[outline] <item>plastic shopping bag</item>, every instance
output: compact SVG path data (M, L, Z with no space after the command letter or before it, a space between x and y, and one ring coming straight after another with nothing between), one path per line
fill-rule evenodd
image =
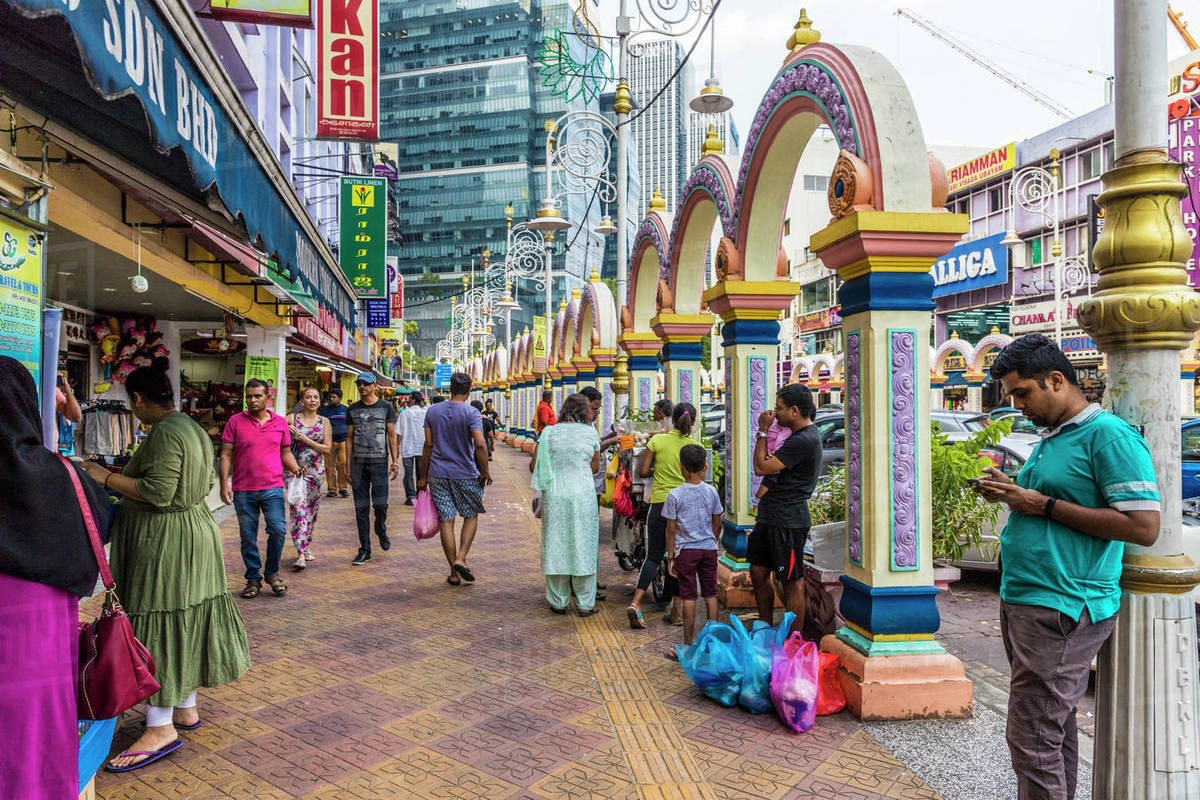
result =
M428 488L418 492L414 505L413 532L418 541L435 537L439 532L439 522L437 512Z
M622 471L617 477L614 485L613 500L613 511L622 516L631 517L635 514L631 491L632 481L627 471Z
M289 506L297 506L304 503L307 495L306 478L303 476L289 476L286 481L285 500Z
M838 676L841 663L840 655L821 652L820 658L817 705L816 712L818 716L828 715L838 713L846 707L847 701Z
M756 621L748 632L737 615L731 615L730 620L742 668L742 683L738 699L739 704L754 714L768 713L773 707L770 689L773 650L785 642L795 618L795 613L786 612L778 626L773 627L763 620Z
M815 643L803 640L801 634L797 633L789 637L782 647L777 647L773 652L770 683L770 695L777 713L784 723L797 732L805 732L811 729L815 721L818 695L819 652Z
M724 706L731 707L737 704L741 687L742 675L741 662L734 644L734 631L729 625L709 620L701 630L691 646L676 646L680 665L691 680L709 697Z

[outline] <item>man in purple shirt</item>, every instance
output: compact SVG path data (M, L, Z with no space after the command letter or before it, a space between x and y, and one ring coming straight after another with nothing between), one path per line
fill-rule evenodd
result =
M435 404L426 412L424 423L425 440L418 483L419 491L428 487L438 513L442 546L450 568L447 584L458 586L464 581L472 583L476 578L465 562L477 529L478 515L485 512L482 501L484 487L491 483L487 447L483 432L481 414L467 402L472 384L470 376L464 373L453 373L450 383L451 402ZM455 541L454 524L456 516L462 516L461 543Z
M223 502L233 504L238 517L246 584L240 595L250 600L260 593L264 578L276 596L283 596L288 588L278 573L286 532L285 495L283 485L284 470L298 476L301 471L290 449L292 441L286 419L268 409L268 385L260 379L249 379L245 385L246 411L231 416L223 431L219 467L220 495ZM264 573L257 542L260 510L265 521L267 532L267 553Z

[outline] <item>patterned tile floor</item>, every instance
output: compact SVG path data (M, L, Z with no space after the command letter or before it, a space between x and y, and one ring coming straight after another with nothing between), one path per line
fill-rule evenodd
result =
M587 618L551 615L545 606L535 520L530 516L526 457L504 446L497 450L481 531L470 557L477 584L449 587L445 561L436 541L416 542L410 537L411 509L393 501L389 522L394 547L360 568L349 565L356 548L352 500L323 500L314 548L319 560L303 572L285 574L291 588L283 599L266 592L253 601L239 600L252 647L253 668L234 684L200 691L201 729L181 733L186 746L167 760L126 775L99 773L96 791L105 800L176 798L393 798L543 800L594 798L848 798L936 798L935 794L845 713L821 719L809 734L793 735L773 715L755 716L708 701L662 653L680 636L655 613L647 631L629 631L623 610L637 575L621 572L607 548L602 550L601 577L610 587L601 613ZM234 519L222 524L231 587L240 588L242 571ZM135 739L144 719L133 711L123 718L113 745L115 753Z

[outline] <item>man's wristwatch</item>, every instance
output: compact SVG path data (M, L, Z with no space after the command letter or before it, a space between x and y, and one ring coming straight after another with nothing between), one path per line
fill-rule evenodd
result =
M756 439L767 439L769 436L768 432L760 431L757 434Z

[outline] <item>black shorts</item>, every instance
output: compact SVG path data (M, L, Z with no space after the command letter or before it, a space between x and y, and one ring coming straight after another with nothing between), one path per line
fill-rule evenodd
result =
M747 548L747 561L751 566L770 567L781 582L786 583L803 579L804 550L809 528L792 528L772 525L757 521L748 539Z

